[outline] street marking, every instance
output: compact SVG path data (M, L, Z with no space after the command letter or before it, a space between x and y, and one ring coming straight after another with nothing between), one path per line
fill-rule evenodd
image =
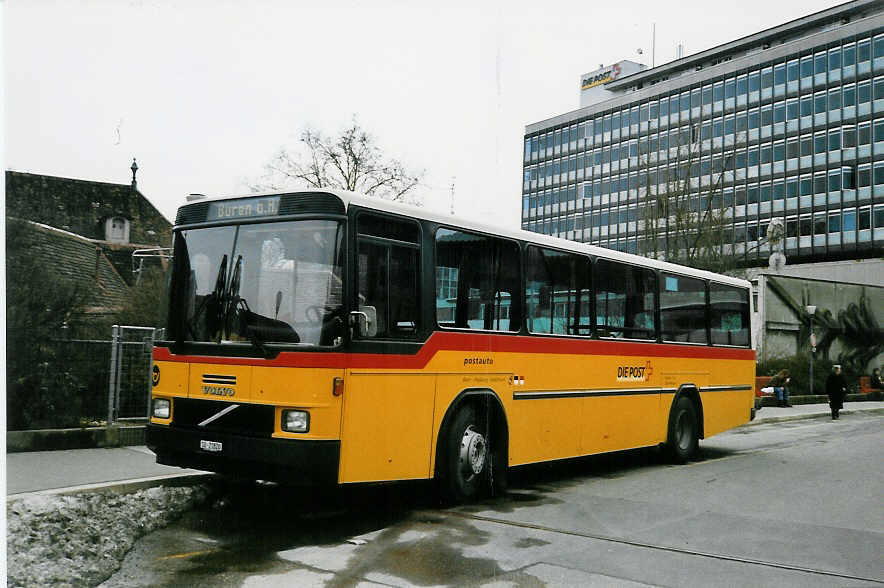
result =
M216 552L221 550L216 548L216 549L203 550L169 555L156 558L158 562L159 561L173 559L182 559Z

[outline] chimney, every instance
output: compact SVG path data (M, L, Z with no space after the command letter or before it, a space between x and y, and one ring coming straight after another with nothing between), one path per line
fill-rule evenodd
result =
M135 158L133 158L133 162L130 168L132 172L132 177L131 186L133 190L137 190L137 186L136 175L138 168Z

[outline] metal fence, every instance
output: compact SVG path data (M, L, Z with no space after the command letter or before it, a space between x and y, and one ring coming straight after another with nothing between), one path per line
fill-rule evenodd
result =
M109 366L107 420L108 424L118 421L148 418L151 387L152 349L157 330L149 327L137 327L113 325Z
M118 421L145 421L148 417L151 384L152 348L154 340L162 336L162 331L151 328L114 325L110 340L78 339L55 339L41 342L25 356L23 351L16 359L19 366L17 379L8 382L11 394L8 398L9 430L60 428L88 426L109 426ZM9 349L8 354L16 354L16 349Z

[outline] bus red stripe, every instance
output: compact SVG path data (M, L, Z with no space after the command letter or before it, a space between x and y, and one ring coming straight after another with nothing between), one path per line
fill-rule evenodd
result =
M497 353L539 353L569 355L637 356L644 357L679 357L695 359L722 359L755 360L755 353L753 349L662 344L604 340L584 340L563 338L455 332L434 332L416 355L355 353L282 352L273 360L254 358L185 355L173 355L168 348L160 347L154 349L153 356L155 360L230 365L245 365L275 367L355 368L393 369L423 369L439 351L453 351Z

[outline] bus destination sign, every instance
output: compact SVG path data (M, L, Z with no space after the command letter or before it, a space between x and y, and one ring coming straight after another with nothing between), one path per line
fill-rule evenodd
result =
M273 196L269 197L263 197L245 198L232 200L211 202L207 217L208 221L223 220L230 220L277 215L279 211L280 196Z

